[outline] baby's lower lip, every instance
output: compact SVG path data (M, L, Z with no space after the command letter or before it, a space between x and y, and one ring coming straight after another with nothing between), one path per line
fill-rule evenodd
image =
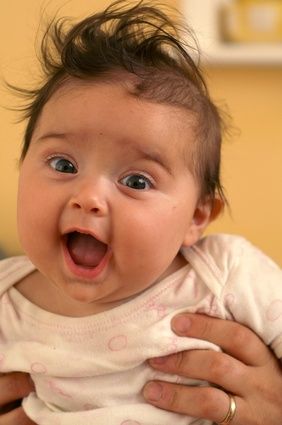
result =
M88 280L93 280L99 277L108 264L112 254L111 250L108 246L108 249L98 265L94 267L86 267L76 264L73 260L68 250L66 243L63 243L63 251L65 262L67 266L71 273L75 275L76 277Z

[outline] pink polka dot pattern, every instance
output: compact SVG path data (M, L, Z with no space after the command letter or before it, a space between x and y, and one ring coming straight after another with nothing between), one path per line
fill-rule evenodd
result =
M53 392L65 398L72 398L72 396L70 395L58 386L57 383L54 382L50 380L48 383L48 385L52 392Z
M146 307L146 311L152 311L156 312L156 313L159 318L163 318L166 315L167 311L167 306L164 305L164 304L153 302L155 301L150 301Z
M41 363L37 362L33 362L35 363L32 363L30 368L31 370L31 372L38 374L45 374L47 371L47 369L45 365Z
M278 300L280 299L273 301L268 308L266 312L266 316L269 321L274 321L278 319L279 319L282 314L282 300Z
M121 324L122 322L121 318L117 317L111 317L110 319L113 326L116 326Z
M133 420L127 420L125 421L124 421L120 424L123 425L141 425L141 423Z
M5 358L4 354L0 353L0 364L4 362Z
M109 340L108 345L109 350L114 351L119 351L125 349L127 346L127 337L124 335L118 335L113 337Z

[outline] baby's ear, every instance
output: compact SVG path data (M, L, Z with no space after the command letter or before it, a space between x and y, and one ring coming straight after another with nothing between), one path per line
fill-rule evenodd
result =
M199 202L194 212L193 218L188 229L183 242L183 246L187 247L192 245L198 241L202 235L204 231L209 224L211 222L217 218L224 208L224 204L222 200L218 198L214 199L215 200L207 199Z

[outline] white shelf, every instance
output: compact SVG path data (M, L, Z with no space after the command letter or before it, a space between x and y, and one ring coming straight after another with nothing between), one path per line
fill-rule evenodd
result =
M265 43L266 44L251 43L247 44L231 43L225 43L221 41L219 31L217 19L218 15L218 9L225 0L182 0L182 9L189 25L195 33L200 47L202 60L207 63L212 65L221 64L226 65L230 64L247 65L282 65L282 43L273 44Z

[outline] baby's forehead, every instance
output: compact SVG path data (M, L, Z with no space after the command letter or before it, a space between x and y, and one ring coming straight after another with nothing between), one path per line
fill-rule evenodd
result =
M122 72L115 74L108 74L102 77L89 79L85 80L71 77L64 80L53 92L43 109L48 109L53 110L54 106L58 106L65 108L70 105L79 105L85 103L87 98L89 103L106 102L110 104L119 102L128 104L128 108L131 112L138 110L140 114L156 116L165 116L173 124L175 121L177 124L175 128L178 132L181 128L184 134L186 130L190 132L196 130L198 120L197 113L183 104L173 101L168 98L161 99L156 93L154 97L146 88L140 89L140 85L145 83L137 76ZM93 92L93 96L88 94Z
M44 107L35 132L35 137L41 137L42 133L72 134L83 140L107 135L110 140L122 139L125 146L130 139L132 146L136 140L136 144L152 145L156 147L155 151L168 150L173 146L177 148L177 152L182 159L184 155L188 160L195 141L195 118L193 113L183 107L145 97L134 92L134 81L130 80L112 79L80 80L71 78L67 80L57 88Z

